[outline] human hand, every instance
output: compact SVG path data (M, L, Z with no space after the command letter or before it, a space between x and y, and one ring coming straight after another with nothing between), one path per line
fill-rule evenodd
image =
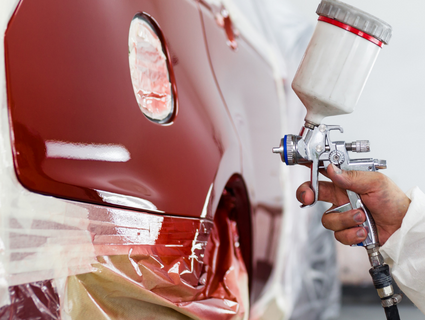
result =
M360 195L363 203L369 210L374 219L377 229L380 245L383 245L394 232L399 229L409 206L410 200L389 178L382 174L377 172L353 171L344 171L333 165L329 165L325 175L333 182L319 181L319 200L332 203L334 208L349 202L346 190L350 190ZM359 243L366 239L367 235L365 228L360 226L366 219L364 212L359 209L355 209L342 213L331 213L323 215L322 219L322 223L324 227L335 232L335 238L343 244L350 245ZM306 182L297 189L297 199L305 205L313 204L314 199L314 192L310 187L310 183Z

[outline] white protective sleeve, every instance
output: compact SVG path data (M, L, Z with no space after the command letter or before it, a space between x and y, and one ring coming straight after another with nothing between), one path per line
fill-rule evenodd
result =
M387 241L381 248L381 252L391 268L393 277L400 288L419 309L425 314L425 216L425 195L417 186L408 192L407 195L412 201L400 228Z

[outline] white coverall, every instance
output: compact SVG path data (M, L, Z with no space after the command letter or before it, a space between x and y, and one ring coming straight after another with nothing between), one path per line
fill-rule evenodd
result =
M401 226L387 241L381 248L381 252L384 257L386 262L390 265L393 277L400 288L421 311L425 314L425 194L416 186L406 194L412 201L404 218Z

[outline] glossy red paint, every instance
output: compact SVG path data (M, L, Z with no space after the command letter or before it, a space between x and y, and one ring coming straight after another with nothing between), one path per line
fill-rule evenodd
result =
M267 230L259 230L252 223L261 209L271 216L272 231L281 212L277 205L280 189L277 175L271 178L269 163L261 160L260 154L268 154L273 163L277 163L270 151L280 133L279 112L271 68L249 43L242 37L237 38L228 16L227 25L218 26L209 6L199 6L196 0L100 0L88 1L23 0L9 25L5 39L7 84L14 162L19 181L28 189L37 193L90 203L141 210L140 215L147 210L166 215L200 217L204 207L208 209L202 223L210 224L217 212L214 222L219 228L211 233L211 245L217 250L208 257L221 278L208 278L208 292L219 297L230 290L223 283L225 267L246 269L240 262L244 260L251 284L257 278L267 279L270 269L264 272L258 268L260 258L268 266L273 263L272 253L256 252L253 246ZM178 112L171 123L163 125L148 120L139 109L132 89L128 63L128 31L131 20L137 12L146 12L157 21L169 50L170 69L175 78ZM97 256L130 255L126 243L131 233L120 238L120 226L106 216L98 216L91 210L90 225ZM187 244L193 241L196 228L185 234L185 227L178 218L166 217L167 222L158 239L168 244L171 239ZM81 156L81 150L89 153L100 148L120 153L120 160L99 161L102 151L90 160L88 154ZM169 254L187 266L191 247L187 246L182 250L163 249L162 254ZM70 152L70 156L51 156L51 147L64 147ZM197 265L196 275L190 274L185 280L195 287L203 266ZM138 246L133 252L148 256L151 248ZM226 43L230 40L238 44L238 50L232 50ZM206 203L208 191L213 184L211 199ZM239 290L234 282L229 282L233 292ZM271 247L274 237L270 235L267 246ZM120 199L112 203L107 196ZM241 247L231 248L236 243Z
M172 214L200 217L210 185L214 182L219 196L231 174L239 171L239 148L235 133L212 74L204 41L197 3L193 1L159 0L84 1L23 0L9 24L5 39L7 87L15 166L19 181L31 191L79 201L122 206L126 196L144 200L152 208ZM179 112L170 125L159 125L148 120L139 109L131 85L128 62L128 33L131 20L137 12L146 12L155 18L161 28L169 47L177 87ZM130 159L121 162L78 159L72 156L48 157L49 142L72 147L106 147L114 146L126 149ZM120 204L108 202L98 190L124 197ZM214 191L208 217L217 205L219 198ZM223 162L223 155L227 152L235 155Z

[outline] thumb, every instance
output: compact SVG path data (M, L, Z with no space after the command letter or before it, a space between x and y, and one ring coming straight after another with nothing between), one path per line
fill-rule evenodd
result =
M350 190L359 194L365 194L375 190L380 180L379 178L381 174L377 172L361 171L348 171L342 170L334 165L332 164L328 166L327 171L328 176L332 181L336 185L341 188L345 189Z

